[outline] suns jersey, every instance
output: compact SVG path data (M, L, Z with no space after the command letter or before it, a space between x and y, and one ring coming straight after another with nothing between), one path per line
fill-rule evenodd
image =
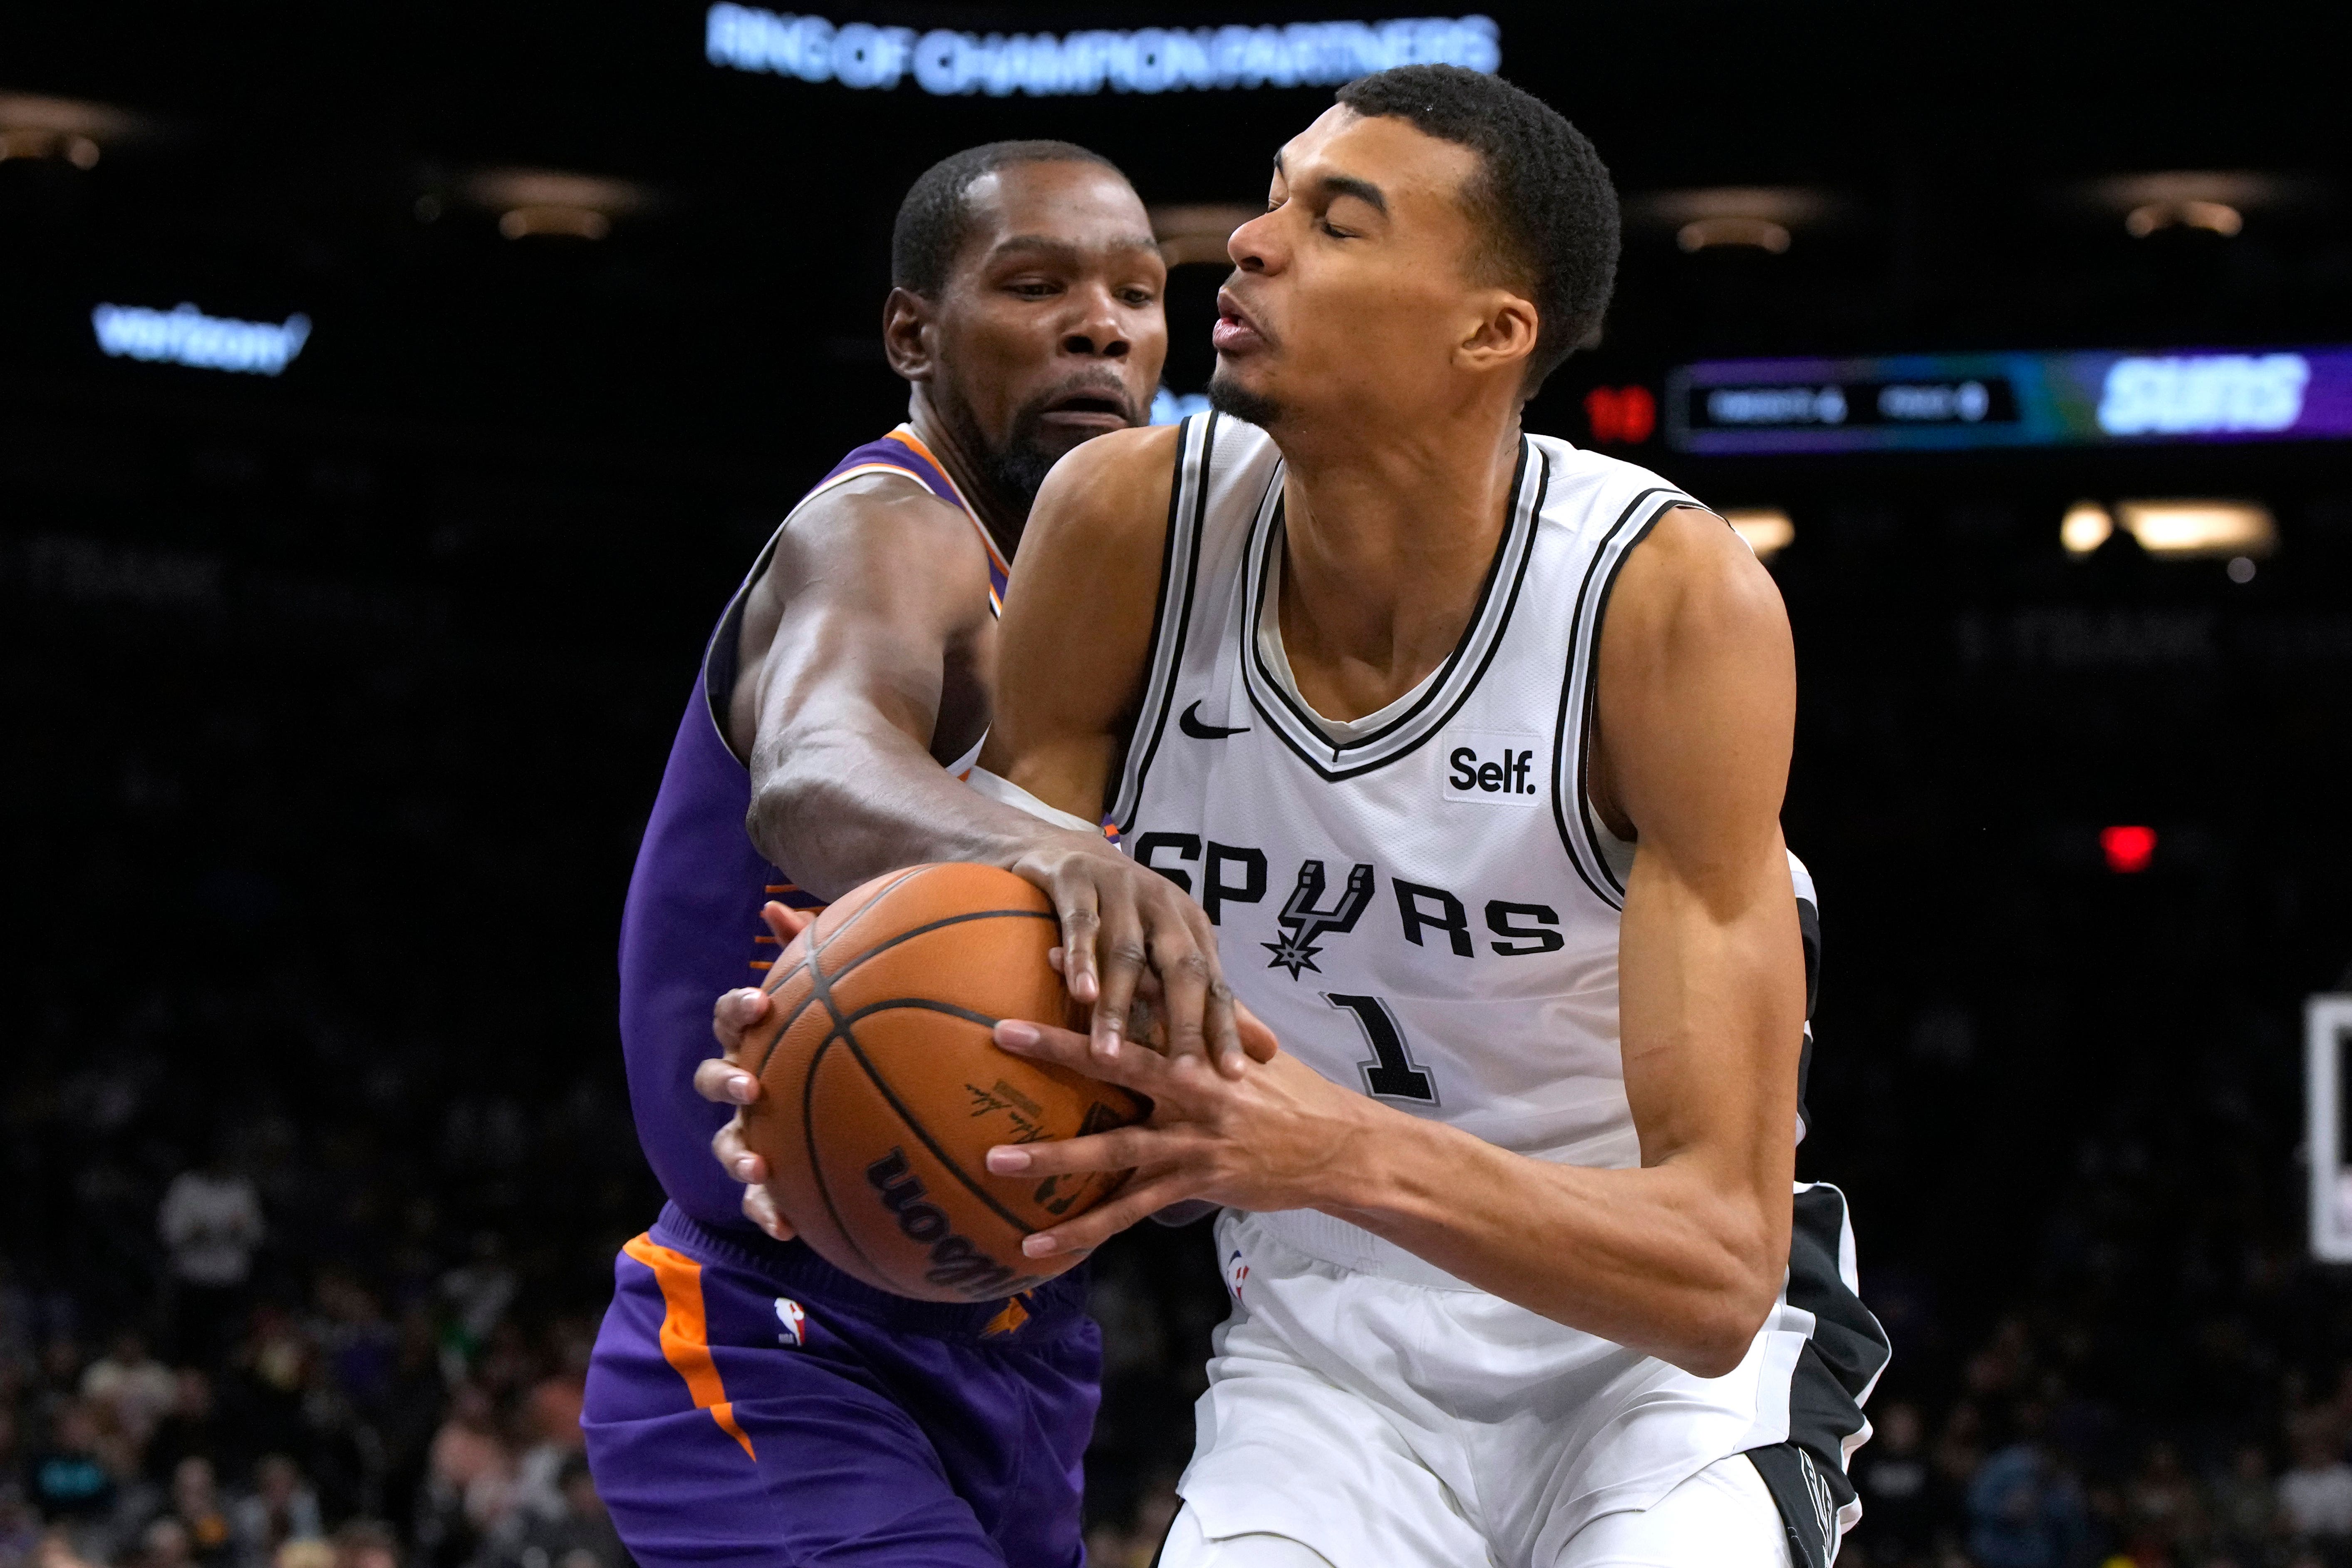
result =
M1618 930L1632 854L1591 813L1585 772L1596 641L1613 581L1627 555L1667 509L1697 503L1648 471L1542 437L1523 437L1506 527L1461 645L1415 693L1369 731L1337 742L1304 707L1262 627L1274 611L1284 537L1281 458L1265 433L1214 414L1189 420L1181 432L1167 558L1145 697L1117 786L1112 816L1133 856L1190 890L1217 927L1225 970L1238 994L1295 1053L1330 1079L1524 1155L1591 1166L1633 1167L1641 1158L1618 1047Z
M740 1188L709 1153L709 1139L730 1112L699 1098L691 1087L694 1068L709 1053L711 1002L723 991L756 981L778 951L759 913L770 898L806 910L820 902L751 843L743 826L751 803L751 774L723 729L739 672L738 647L744 605L792 518L816 497L860 477L889 474L962 510L988 559L991 610L999 609L1008 574L1003 557L944 468L909 426L903 426L847 453L798 503L752 564L714 628L685 709L635 866L625 905L619 956L620 1023L631 1099L641 1143L667 1195L694 1221L727 1233L750 1229L740 1210ZM977 757L978 744L950 769L963 773Z

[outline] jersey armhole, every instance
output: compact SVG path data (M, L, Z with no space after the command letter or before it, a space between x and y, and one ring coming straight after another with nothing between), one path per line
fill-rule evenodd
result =
M1107 803L1107 822L1120 835L1129 830L1139 804L1142 785L1163 733L1190 628L1218 414L1211 413L1188 416L1179 426L1162 559L1144 667L1147 673L1144 692L1122 746L1114 797Z
M1699 504L1682 492L1660 486L1643 489L1628 503L1596 547L1580 583L1572 616L1569 668L1564 674L1554 753L1559 760L1553 788L1554 823L1582 882L1607 906L1622 911L1631 859L1625 843L1604 832L1591 801L1589 769L1591 735L1597 693L1597 660L1601 630L1609 599L1627 558L1671 509Z
M999 567L993 543L975 516L959 500L941 496L917 471L893 463L876 462L854 468L823 480L794 502L776 526L729 601L706 648L702 663L702 688L705 710L722 746L747 768L750 760L738 752L728 731L728 711L741 672L740 631L750 593L772 563L786 530L811 502L857 479L893 474L918 487L926 495L959 511L977 532L990 579L991 615L1001 614L1001 593L996 581ZM977 742L966 765L979 754Z

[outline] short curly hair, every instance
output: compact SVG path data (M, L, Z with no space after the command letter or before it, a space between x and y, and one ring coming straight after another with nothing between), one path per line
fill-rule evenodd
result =
M1553 370L1596 333L1611 299L1620 247L1620 207L1608 171L1588 139L1545 102L1498 77L1451 65L1410 65L1361 77L1339 89L1336 101L1364 116L1402 118L1430 136L1467 147L1479 156L1484 169L1463 195L1471 217L1488 237L1481 268L1529 290L1538 316L1538 341L1528 363L1525 392L1531 396Z
M970 187L983 176L1013 165L1034 163L1080 162L1097 164L1126 177L1109 159L1076 144L1050 139L993 142L956 153L931 166L911 184L898 209L890 243L893 285L929 298L942 290L972 229L968 196Z

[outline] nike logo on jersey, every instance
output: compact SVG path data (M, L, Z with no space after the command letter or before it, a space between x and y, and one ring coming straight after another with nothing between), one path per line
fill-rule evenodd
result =
M1538 736L1464 731L1444 736L1446 769L1441 792L1446 800L1486 805L1530 804L1540 797L1540 779L1549 769L1538 763L1548 751L1548 743Z
M1234 735L1247 732L1249 726L1229 727L1206 723L1199 718L1201 700L1195 700L1180 714L1180 728L1184 734L1196 739L1212 740L1224 739Z

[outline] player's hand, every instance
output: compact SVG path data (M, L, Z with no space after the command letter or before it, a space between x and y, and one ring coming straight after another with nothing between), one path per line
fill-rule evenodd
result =
M712 1153L733 1178L746 1184L741 1204L743 1214L769 1236L779 1240L791 1240L795 1233L780 1214L765 1184L769 1175L763 1158L749 1150L742 1138L743 1109L757 1100L762 1090L759 1079L740 1065L744 1037L767 1016L773 1005L762 990L748 986L722 994L714 1007L713 1033L725 1056L700 1062L692 1079L697 1092L706 1100L737 1108L735 1115L712 1137ZM782 948L788 946L814 917L772 901L763 906L761 915Z
M991 1148L986 1158L991 1173L1024 1176L1131 1169L1133 1175L1110 1200L1074 1219L1024 1239L1024 1255L1039 1258L1087 1250L1148 1215L1194 1199L1259 1212L1317 1206L1342 1198L1334 1175L1349 1168L1350 1150L1378 1131L1368 1123L1386 1112L1361 1096L1332 1084L1292 1055L1277 1053L1233 1079L1205 1069L1198 1058L1129 1050L1106 1062L1093 1053L1087 1037L1047 1025L1010 1020L997 1025L994 1039L1007 1052L1067 1068L1149 1097L1154 1109L1145 1123L1085 1137Z
M1091 1053L1100 1063L1118 1058L1123 1040L1138 1037L1130 1016L1139 995L1155 1003L1168 1056L1204 1058L1229 1079L1243 1073L1247 1053L1235 1022L1234 999L1218 963L1214 929L1199 905L1169 879L1129 858L1101 838L1061 830L1039 840L1009 867L1047 892L1061 920L1066 987L1075 1001L1093 1006Z
M1128 1008L1128 1023L1120 1037L1125 1044L1143 1044L1164 1055L1168 1054L1166 1022L1158 977L1147 972L1138 983L1136 993ZM1276 1037L1244 1005L1234 1001L1235 1026L1246 1058L1261 1062L1270 1060L1280 1048ZM1065 950L1058 946L1048 950L1048 962L1057 973L1066 973Z

